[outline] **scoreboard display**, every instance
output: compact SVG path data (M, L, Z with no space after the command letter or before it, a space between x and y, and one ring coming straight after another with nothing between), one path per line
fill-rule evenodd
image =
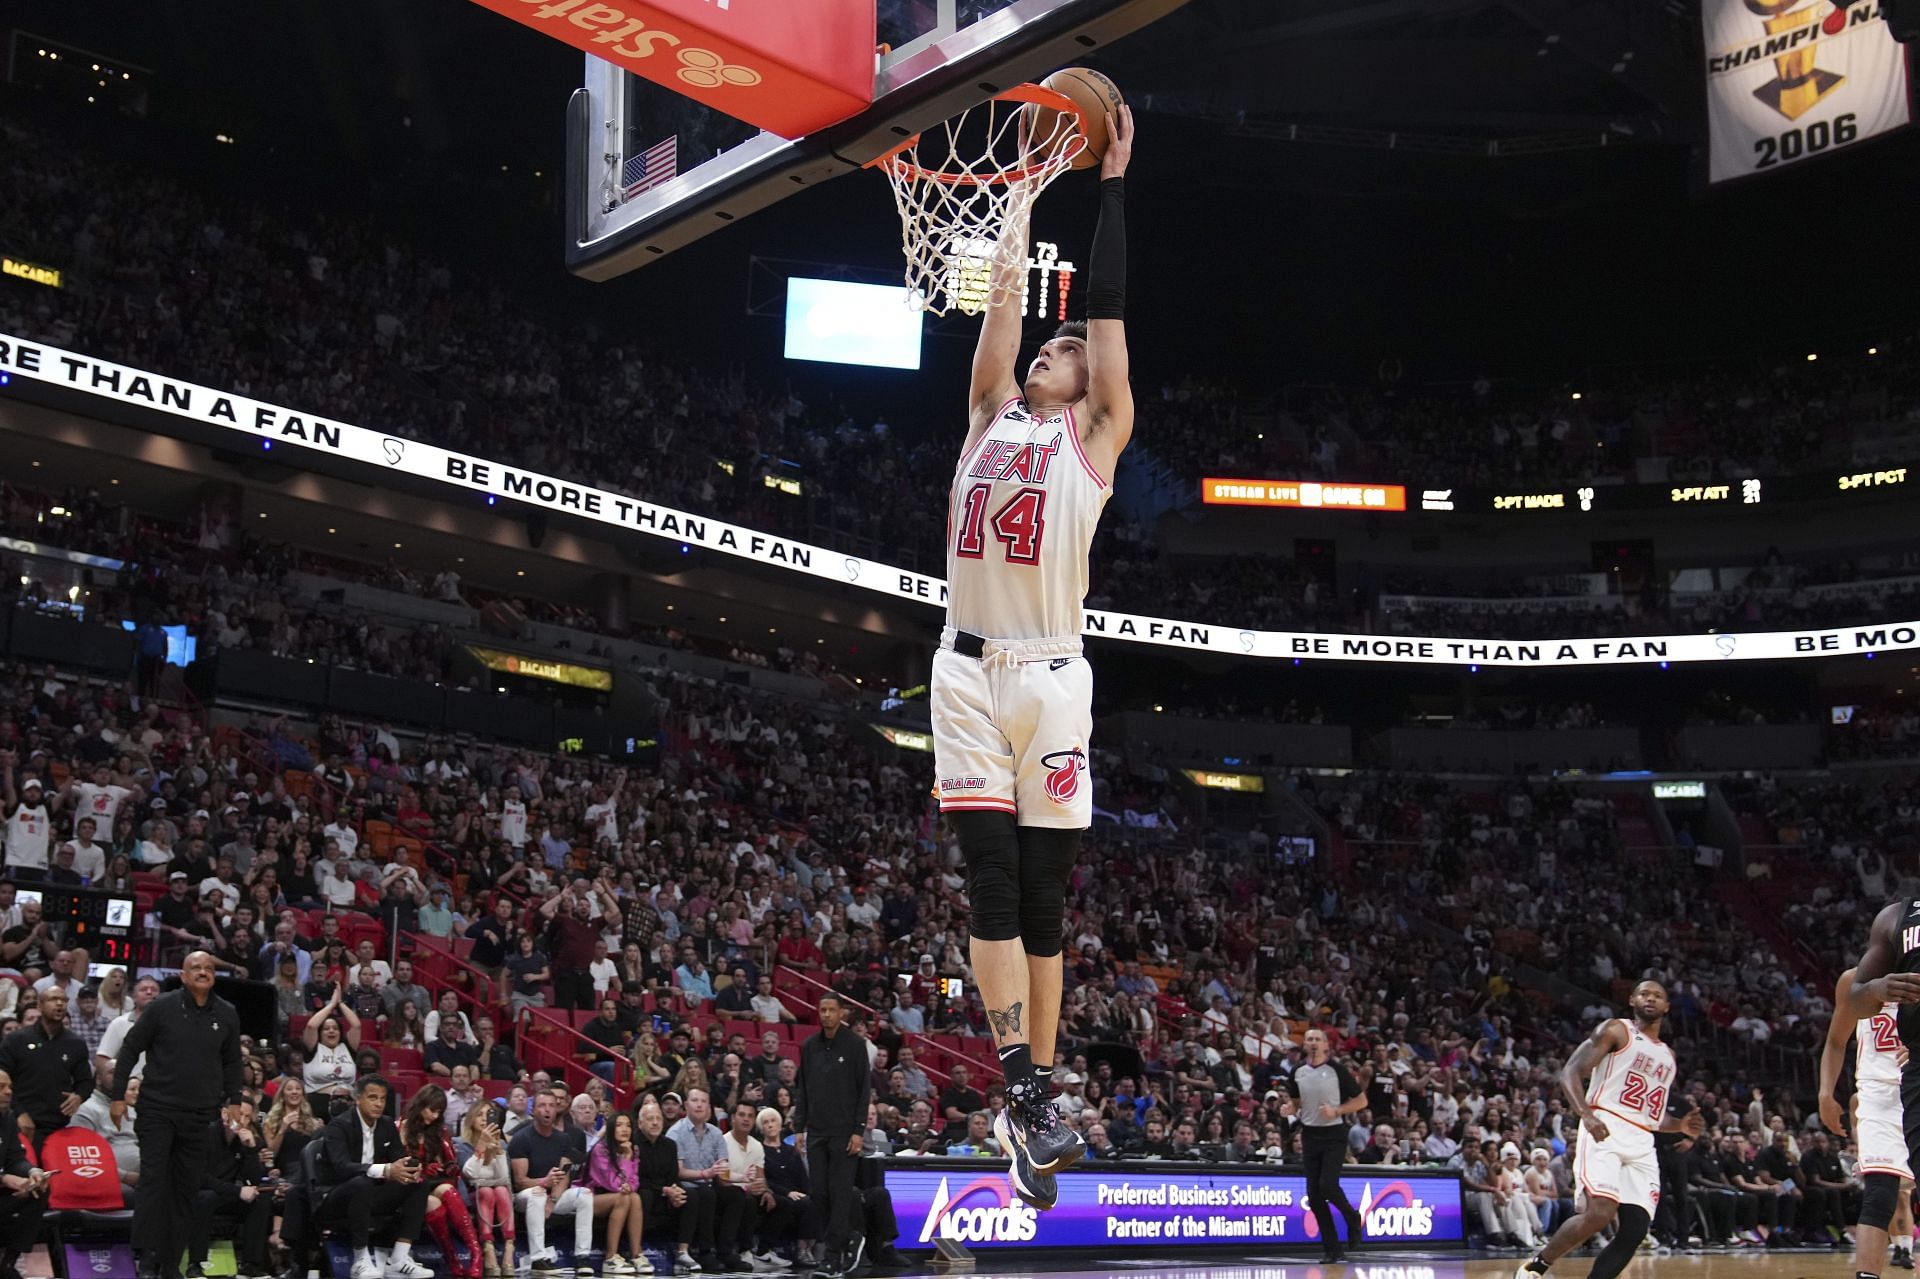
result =
M142 958L140 916L136 898L131 892L51 885L31 886L21 884L16 895L16 902L36 901L41 905L42 917L61 936L63 945L86 947L94 964L129 967L129 977L135 976L132 967Z

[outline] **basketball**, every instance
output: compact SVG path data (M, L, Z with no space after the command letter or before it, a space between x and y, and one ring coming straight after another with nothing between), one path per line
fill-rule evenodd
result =
M1087 145L1071 162L1071 169L1084 169L1097 166L1105 154L1107 143L1106 113L1118 110L1124 100L1115 83L1101 72L1085 67L1071 67L1056 72L1043 81L1043 87L1062 93L1074 100L1084 113ZM1027 137L1043 139L1048 138L1056 127L1058 111L1036 104L1026 108L1030 114Z

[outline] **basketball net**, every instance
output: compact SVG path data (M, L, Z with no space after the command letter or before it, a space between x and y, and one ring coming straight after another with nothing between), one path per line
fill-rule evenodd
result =
M955 308L971 316L1023 296L1028 272L1025 233L1007 234L1009 225L1025 230L1035 199L1087 145L1079 107L1069 96L1035 85L1020 85L967 110L871 163L888 175L901 219L906 282L911 306L940 316ZM1027 136L1040 116L1038 106L1050 109L1052 123L1041 137Z

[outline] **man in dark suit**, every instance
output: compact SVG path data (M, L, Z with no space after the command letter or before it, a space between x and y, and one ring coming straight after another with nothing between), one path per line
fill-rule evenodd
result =
M385 1114L390 1086L378 1074L361 1076L354 1090L355 1106L336 1115L325 1127L318 1172L325 1191L318 1214L321 1225L346 1221L353 1252L351 1279L432 1279L433 1272L410 1257L411 1246L423 1223L427 1195L419 1162L406 1154L396 1123ZM396 1240L384 1269L371 1259L369 1242L375 1218L393 1217Z
M208 1141L211 1152L189 1243L190 1275L203 1274L215 1221L234 1226L239 1279L271 1275L267 1247L276 1205L271 1190L262 1187L267 1178L258 1154L262 1142L254 1127L254 1106L244 1099L227 1106L222 1116L211 1123Z
M11 1076L0 1070L0 1189L6 1193L0 1193L0 1279L20 1279L17 1263L19 1257L33 1247L39 1229L52 1174L30 1166L17 1130L12 1110L13 1086Z

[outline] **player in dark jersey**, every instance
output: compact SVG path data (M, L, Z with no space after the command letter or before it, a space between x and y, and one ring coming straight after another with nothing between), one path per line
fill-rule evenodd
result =
M1835 995L1846 994L1846 1008L1835 1008L1835 1021L1852 1024L1879 1014L1887 1003L1898 1004L1897 1024L1900 1039L1910 1055L1901 1070L1900 1097L1909 1164L1920 1160L1920 1069L1913 1057L1920 1044L1920 899L1902 899L1887 905L1874 919L1868 942L1849 983L1843 983ZM1876 1238L1889 1227L1897 1204L1900 1182L1895 1175L1874 1173L1862 1177L1865 1185L1858 1223L1863 1237L1872 1230ZM1856 1275L1874 1279L1879 1269L1857 1268Z

